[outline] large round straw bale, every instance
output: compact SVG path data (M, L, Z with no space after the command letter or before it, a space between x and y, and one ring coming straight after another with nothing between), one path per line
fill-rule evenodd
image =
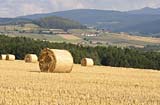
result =
M9 54L6 55L6 60L13 61L15 60L15 55Z
M3 54L0 56L0 60L6 60L6 56L7 55Z
M81 65L84 66L93 66L94 64L94 63L93 59L89 58L83 58L81 61Z
M70 52L66 50L51 49L47 48L43 50L42 51L39 58L39 63L40 69L42 72L46 72L61 73L70 73L72 71L73 63L73 58Z
M26 58L24 59L26 63L36 63L38 60L38 58L36 54L28 54L24 57Z

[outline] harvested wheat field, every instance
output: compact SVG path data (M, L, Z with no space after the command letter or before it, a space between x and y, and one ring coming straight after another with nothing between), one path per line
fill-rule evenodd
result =
M70 40L79 40L82 39L74 35L70 34L60 34L58 35L65 39Z
M6 61L0 61L0 105L160 105L160 72L156 71L149 70L127 69L123 68L101 67L96 66L91 68L89 67L82 67L79 65L74 65L73 69L71 73L44 73L40 72L39 68L38 63L26 63L23 61L16 61L12 62Z

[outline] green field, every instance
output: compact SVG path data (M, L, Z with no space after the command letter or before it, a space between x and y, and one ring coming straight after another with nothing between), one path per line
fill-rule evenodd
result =
M128 47L132 46L134 47L143 48L148 45L160 45L160 38L145 37L129 35L127 34L107 33L100 31L100 32L96 30L92 29L72 29L67 31L71 34L66 35L68 36L63 35L45 34L27 33L20 33L17 31L15 31L13 26L7 26L8 31L6 31L6 35L10 36L11 37L27 37L35 39L44 40L46 40L52 42L63 42L72 43L76 44L81 43L84 45L95 46L109 46L109 45L121 47ZM24 26L23 29L28 30L32 29L38 30L39 28L31 24L28 24ZM93 33L98 33L97 36L84 36L81 34L95 34ZM2 25L0 28L0 31L3 31L4 29L4 27ZM21 31L21 29L22 28L17 28L15 29L20 29L19 31ZM11 32L9 31L10 29L11 31ZM14 26L17 27L19 26Z
M120 46L132 46L139 47L137 46L142 47L147 45L151 45L160 44L160 43L156 42L152 41L154 42L142 40L140 41L141 40L136 40L135 38L135 40L125 37L122 36L117 34L110 33L108 34L104 34L100 36L96 37L84 37L87 38L87 39L92 41L95 42L93 41L97 42L101 42L102 44L106 44Z
M71 40L69 39L63 38L62 36L56 35L40 34L37 34L25 33L18 33L14 34L7 34L8 36L13 37L26 37L34 39L45 40L52 42L64 42L73 43L77 43L81 41L81 39L74 39L76 40L72 39Z
M98 45L103 46L114 45L112 46L125 47L132 46L140 48L142 48L147 45L159 45L160 43L157 42L158 38L157 38L156 42L153 38L153 43L151 38L151 41L141 40L132 39L124 37L120 35L111 33L107 34L99 35L101 36L92 37L76 35L74 36L79 37L79 39L75 38L76 39L72 38L67 38L69 39L62 37L64 36L59 35L55 35L41 34L22 33L17 33L15 34L7 34L8 36L13 37L27 37L35 39L45 40L53 42L63 42L74 43L85 42L85 45L97 46ZM68 37L70 37L69 35Z
M147 45L159 45L160 43L160 38L145 37L129 35L125 34L109 33L100 33L99 36L91 36L93 37L87 36L83 36L80 34L87 33L91 33L96 32L95 30L91 30L87 29L89 30L83 29L85 30L78 29L74 29L76 30L72 30L68 31L71 32L76 35L82 38L83 39L87 40L90 43L88 44L95 45L100 45L104 46L111 45L122 47L134 46L135 47L142 48Z

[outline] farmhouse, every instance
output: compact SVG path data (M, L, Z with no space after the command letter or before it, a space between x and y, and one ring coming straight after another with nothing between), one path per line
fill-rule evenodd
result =
M98 34L92 33L83 33L80 35L90 37L94 37L98 36Z

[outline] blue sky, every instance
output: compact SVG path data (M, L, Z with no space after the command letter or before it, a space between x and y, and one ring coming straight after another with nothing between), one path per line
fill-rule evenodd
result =
M112 10L126 11L130 10L137 9L145 7L149 7L156 8L160 7L160 0L0 0L0 17L13 17L25 15L37 13L45 13L59 11L74 9L95 9Z

